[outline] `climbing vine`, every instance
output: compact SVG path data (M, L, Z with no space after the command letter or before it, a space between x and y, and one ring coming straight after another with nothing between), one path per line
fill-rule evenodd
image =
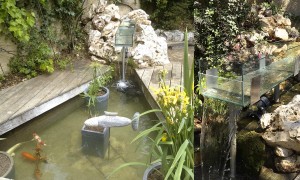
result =
M10 39L17 44L17 51L9 64L11 72L23 75L27 78L31 78L41 73L51 73L54 71L56 63L60 67L64 58L62 54L71 53L74 49L83 36L83 29L80 25L80 19L83 9L84 0L0 0L0 34Z
M143 0L145 1L141 1L142 7L142 8L146 10L148 14L151 14L150 18L153 23L153 25L157 28L166 30L170 30L179 29L184 30L185 28L192 29L193 29L193 0Z
M17 7L16 4L16 0L0 0L0 33L5 35L9 35L10 34L19 41L23 42L27 41L31 38L29 34L30 30L34 25L35 21L35 14L31 11L25 10L27 9Z
M237 40L237 36L243 31L246 25L250 27L246 27L250 29L252 25L249 21L250 7L245 0L216 0L212 1L210 0L206 0L202 1L198 0L199 1L195 1L195 11L194 15L195 29L195 44L196 72L200 71L199 66L201 67L201 71L211 68L216 67L221 71L225 68L225 63L223 57L224 55L232 50L233 46Z

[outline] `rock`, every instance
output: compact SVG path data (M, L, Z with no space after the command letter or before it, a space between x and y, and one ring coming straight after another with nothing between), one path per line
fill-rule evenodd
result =
M102 13L105 11L105 8L107 4L107 0L99 0L98 2L98 6L97 6L95 11L97 12L95 13L99 13L97 14Z
M111 19L111 16L107 15L96 15L93 19L92 21L93 23L94 28L100 31L102 31L105 26L105 25L109 23Z
M178 42L182 42L184 39L184 33L178 30L173 30L175 31L165 31L161 34L166 38L167 41Z
M280 146L284 148L293 150L297 152L300 152L300 146L299 141L295 139L290 137L289 132L283 131L279 131L277 132L265 132L262 136L264 140L265 140L267 144L273 147L275 147Z
M100 31L96 30L90 30L89 33L89 38L88 45L91 46L95 46L100 43L100 44L104 42L103 41L101 38L102 35Z
M136 9L138 10L134 10L128 13L127 17L135 22L136 24L151 25L151 21L147 20L149 19L149 15L144 11L141 9Z
M264 16L267 17L271 17L272 15L272 10L265 10L264 12Z
M99 62L101 64L107 64L105 60L102 59L95 56L91 56L91 60L94 61Z
M115 36L117 30L120 24L120 21L112 21L106 25L103 29L102 32L102 36L106 37L110 37Z
M299 31L294 27L287 27L284 29L286 29L289 35L289 37L294 38L300 37L299 36Z
M277 108L273 113L266 114L261 118L260 123L263 128L267 128L265 132L262 137L269 145L274 147L279 146L283 148L290 149L300 153L300 99L300 95L296 95L291 102L286 105L282 105Z
M280 14L276 14L272 17L274 17L274 21L275 20L277 25L284 25L285 21L285 18Z
M90 21L84 26L84 30L88 35L90 31L90 30L94 29L93 28L92 22Z
M293 151L289 149L284 148L277 146L275 149L275 154L280 157L288 157L292 155L293 153Z
M110 18L115 21L120 19L121 17L119 13L119 7L114 4L109 4L111 5L106 6L104 11L103 14L106 14L112 17Z
M293 178L297 175L295 174L282 174L276 173L271 169L267 168L263 166L261 169L259 176L259 180L288 180L295 179Z
M264 17L259 19L260 25L262 30L270 35L271 34L274 32L274 27L276 27L276 23L273 18L274 17Z
M274 31L274 34L275 38L278 38L282 40L288 40L289 38L288 32L284 29L276 27Z
M142 60L143 62L147 62L150 66L153 65L161 65L168 64L169 62L167 51L167 46L166 39L162 37L158 37L155 32L152 26L140 24L138 25L137 26L137 33L135 34L135 38L138 44L134 47L133 48L131 52L132 55L134 60Z
M275 16L274 14L274 18L278 26L291 26L291 22L290 19L283 17L284 16L280 14L276 14Z
M103 42L101 43L97 43L93 44L89 47L89 51L91 54L106 60L110 60L111 62L114 52L114 51L113 47L108 44L109 43Z
M83 8L84 7L83 13L81 18L84 23L86 23L91 19L92 19L95 13L96 9L96 5L92 3L93 4L87 4L88 1L85 1Z
M284 45L280 48L276 47L278 48L274 49L274 52L273 50L272 55L277 55L283 52L287 51L288 47L286 44Z
M286 173L299 172L300 170L300 156L299 156L294 155L289 157L283 158L281 157L275 158L275 166L278 171Z

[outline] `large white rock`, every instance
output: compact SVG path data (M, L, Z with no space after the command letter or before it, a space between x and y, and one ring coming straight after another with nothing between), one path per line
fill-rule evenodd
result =
M112 21L106 25L103 29L102 32L102 36L107 37L115 36L116 32L117 31L120 24L120 21Z
M293 155L293 151L289 149L284 148L277 146L275 149L275 154L280 157L289 157L289 156Z
M152 26L148 25L140 24L138 24L137 31L136 35L135 33L135 38L138 44L134 47L133 48L131 52L132 55L134 60L139 61L137 60L141 60L144 62L148 62L149 65L161 65L168 64L169 62L167 51L167 43L165 39L165 38L157 36Z
M103 40L101 38L102 35L100 31L96 30L90 30L89 33L89 38L88 45L91 46L99 46L99 44L103 43Z
M109 23L111 19L111 16L107 15L98 15L94 16L94 17L92 21L95 28L96 29L100 31L102 31L105 26L105 25Z
M300 95L296 95L291 102L286 105L279 106L274 112L270 114L266 114L261 118L260 123L263 128L267 128L265 133L262 136L265 141L271 146L278 146L296 151L298 153L300 153Z
M111 16L112 20L119 20L121 17L119 13L119 7L114 4L109 4L111 5L106 6L104 11L103 14L106 14Z
M136 9L138 10L134 10L128 13L128 14L129 15L125 16L132 20L137 24L151 25L151 21L147 19L149 19L149 16L144 10L140 9Z
M288 32L287 33L286 29L276 27L274 30L275 34L274 32L275 37L280 39L283 40L288 40L289 39Z

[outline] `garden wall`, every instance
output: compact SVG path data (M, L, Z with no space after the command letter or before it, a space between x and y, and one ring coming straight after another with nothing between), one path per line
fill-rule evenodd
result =
M4 51L10 51L8 52L14 53L16 50L16 45L11 41L7 39L6 40L4 36L0 36L0 66L1 64L0 71L0 75L7 74L9 71L8 64L9 60L13 55L6 52Z

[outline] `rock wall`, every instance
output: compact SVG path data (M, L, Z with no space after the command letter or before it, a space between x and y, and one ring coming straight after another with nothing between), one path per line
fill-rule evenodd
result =
M2 36L0 36L0 69L0 75L9 73L9 71L8 64L11 57L13 57L13 54L10 54L13 53L15 53L17 48L15 44L11 41ZM10 53L8 53L4 51L7 51L12 52Z
M87 23L85 29L89 36L88 44L89 46L89 51L92 60L96 60L102 63L106 63L116 61L121 51L121 47L115 47L115 36L119 26L123 21L132 20L135 24L135 33L133 38L134 42L133 47L129 48L129 53L140 68L156 65L163 65L169 63L167 52L167 47L166 38L157 36L153 28L149 19L149 15L140 9L136 10L130 12L124 16L121 16L119 12L119 7L114 4L107 5L107 1L104 1L97 6L98 7L92 6L89 10L89 16L84 16L83 22Z

